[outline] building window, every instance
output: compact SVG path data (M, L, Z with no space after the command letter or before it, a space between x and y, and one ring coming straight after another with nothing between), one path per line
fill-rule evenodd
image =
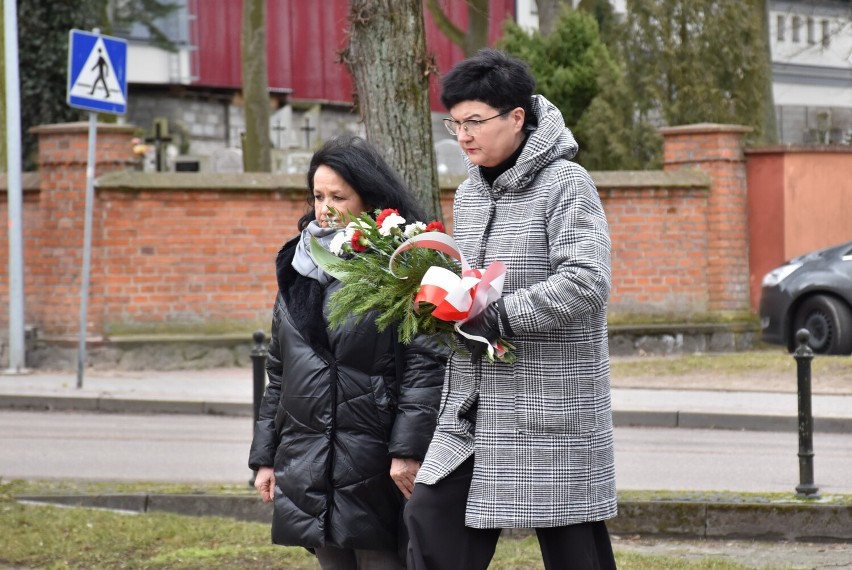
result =
M799 43L800 41L801 23L801 19L797 16L792 17L792 41L795 43Z
M806 21L807 27L807 38L808 44L812 45L816 43L816 36L815 23L813 18L808 17Z
M785 27L786 19L784 15L778 15L776 19L776 39L780 42L784 41L785 37Z
M822 40L821 38L822 45L825 49L829 46L831 41L831 35L830 24L829 20L822 20L821 22Z

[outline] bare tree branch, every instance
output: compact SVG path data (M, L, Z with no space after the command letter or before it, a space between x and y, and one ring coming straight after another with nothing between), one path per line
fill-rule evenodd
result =
M488 46L489 19L490 5L489 0L465 0L467 7L468 19L467 32L461 29L451 21L443 9L438 0L426 0L426 6L440 31L455 44L461 48L466 57L473 55L480 49Z
M437 0L426 0L426 5L439 30L449 39L455 44L464 49L465 33L449 19Z

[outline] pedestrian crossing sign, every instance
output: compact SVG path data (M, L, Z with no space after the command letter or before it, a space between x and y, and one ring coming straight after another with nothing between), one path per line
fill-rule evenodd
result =
M72 107L96 112L125 115L127 102L127 44L125 40L79 30L70 30L67 102Z

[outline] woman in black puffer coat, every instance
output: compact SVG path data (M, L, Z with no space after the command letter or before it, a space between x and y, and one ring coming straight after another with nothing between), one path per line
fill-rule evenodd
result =
M313 156L308 174L309 202L314 208L298 222L302 234L285 244L278 255L276 267L279 290L273 311L272 332L267 363L269 381L260 409L248 465L257 472L255 485L265 501L274 500L272 539L275 544L303 546L314 550L323 569L365 568L380 569L402 568L396 553L406 550L401 526L401 511L434 431L447 354L427 338L416 338L410 345L399 345L393 327L378 333L373 314L333 329L326 326L329 296L342 285L316 266L306 247L311 235L327 246L336 231L332 222L328 207L355 215L376 209L395 208L410 222L424 218L396 174L367 142L355 136L332 140Z

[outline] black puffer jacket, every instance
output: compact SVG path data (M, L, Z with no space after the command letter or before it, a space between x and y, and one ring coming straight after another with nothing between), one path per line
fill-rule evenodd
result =
M391 457L423 459L433 434L442 385L446 355L423 337L405 346L398 344L391 328L379 334L371 314L356 324L351 320L338 328L327 329L328 298L341 284L334 280L325 287L315 280L300 276L291 265L297 240L290 241L278 253L277 268L279 291L274 310L267 366L269 380L261 407L249 458L249 467L274 466L276 484L272 533L273 543L298 546L396 550L399 515L403 498L389 474Z

